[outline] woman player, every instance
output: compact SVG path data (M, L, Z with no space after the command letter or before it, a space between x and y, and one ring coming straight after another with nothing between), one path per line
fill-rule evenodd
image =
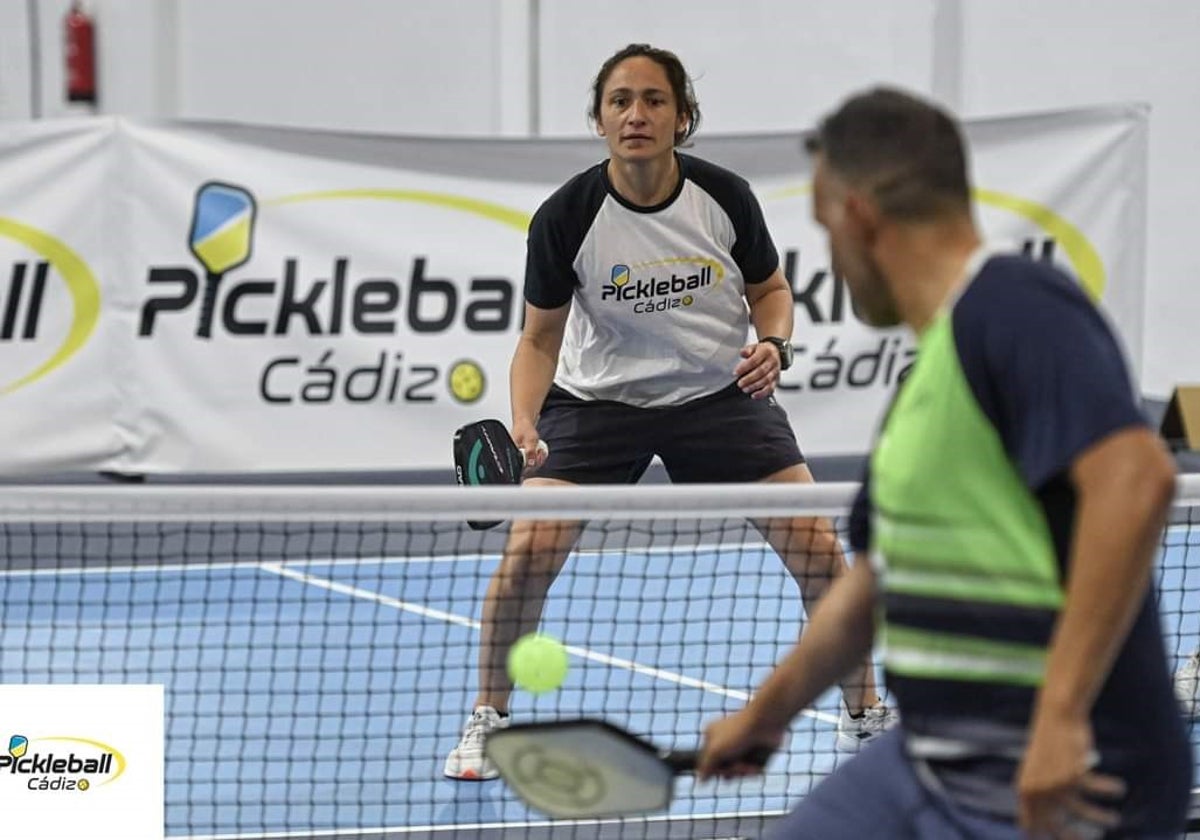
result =
M759 206L746 181L727 170L675 150L695 133L700 115L687 72L673 52L633 43L605 61L594 81L590 115L608 146L609 158L574 177L543 202L529 230L525 286L525 324L510 367L512 436L528 458L527 485L636 483L656 454L673 482L812 482L785 412L772 396L781 373L792 361L793 299ZM486 733L506 725L510 685L504 663L514 641L537 628L547 591L582 531L580 522L517 521L512 524L503 558L488 587L481 617L480 685L473 712L443 771L448 778L480 780L498 775L482 753ZM834 529L822 518L754 521L793 576L808 611L846 566ZM851 749L890 727L895 715L879 700L869 660L844 682L838 746ZM549 444L549 456L538 450L539 439ZM758 340L746 342L752 324Z

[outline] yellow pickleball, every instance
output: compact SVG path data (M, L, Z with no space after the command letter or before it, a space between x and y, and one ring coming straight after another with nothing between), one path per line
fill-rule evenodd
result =
M567 651L563 644L553 637L538 633L530 633L520 638L511 648L507 658L507 669L509 677L518 687L535 694L555 690L563 684L569 668L569 659Z

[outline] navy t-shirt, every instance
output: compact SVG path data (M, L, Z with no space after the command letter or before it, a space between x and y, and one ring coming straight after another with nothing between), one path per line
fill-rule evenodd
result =
M1050 265L1015 256L995 256L987 261L954 305L951 324L962 370L982 411L995 428L1019 474L1044 511L1065 581L1068 576L1077 497L1068 473L1072 463L1089 448L1120 429L1144 424L1121 350L1101 313L1070 278ZM1174 696L1163 643L1155 589L1152 585L1093 708L1092 723L1104 770L1124 777L1130 789L1122 808L1123 827L1140 830L1173 831L1187 809L1192 773L1191 749ZM870 548L869 469L850 517L850 542L857 552Z

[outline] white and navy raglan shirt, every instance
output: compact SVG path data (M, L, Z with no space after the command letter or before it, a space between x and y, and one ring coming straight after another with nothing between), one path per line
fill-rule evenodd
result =
M745 284L764 282L778 269L779 257L754 194L746 180L714 164L679 154L680 182L670 197L655 207L638 207L620 197L607 177L605 161L572 178L544 202L532 220L529 233L524 296L530 305L549 310L572 302L555 377L555 384L584 400L611 400L641 407L673 406L730 386L750 326Z

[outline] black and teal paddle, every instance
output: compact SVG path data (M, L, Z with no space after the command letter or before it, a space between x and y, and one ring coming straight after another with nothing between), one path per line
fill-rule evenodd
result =
M464 486L515 485L520 483L525 464L525 454L515 443L503 423L494 419L486 419L467 424L456 430L453 440L453 454L457 484ZM468 521L468 525L475 530L484 530L498 525L502 520L489 521Z

